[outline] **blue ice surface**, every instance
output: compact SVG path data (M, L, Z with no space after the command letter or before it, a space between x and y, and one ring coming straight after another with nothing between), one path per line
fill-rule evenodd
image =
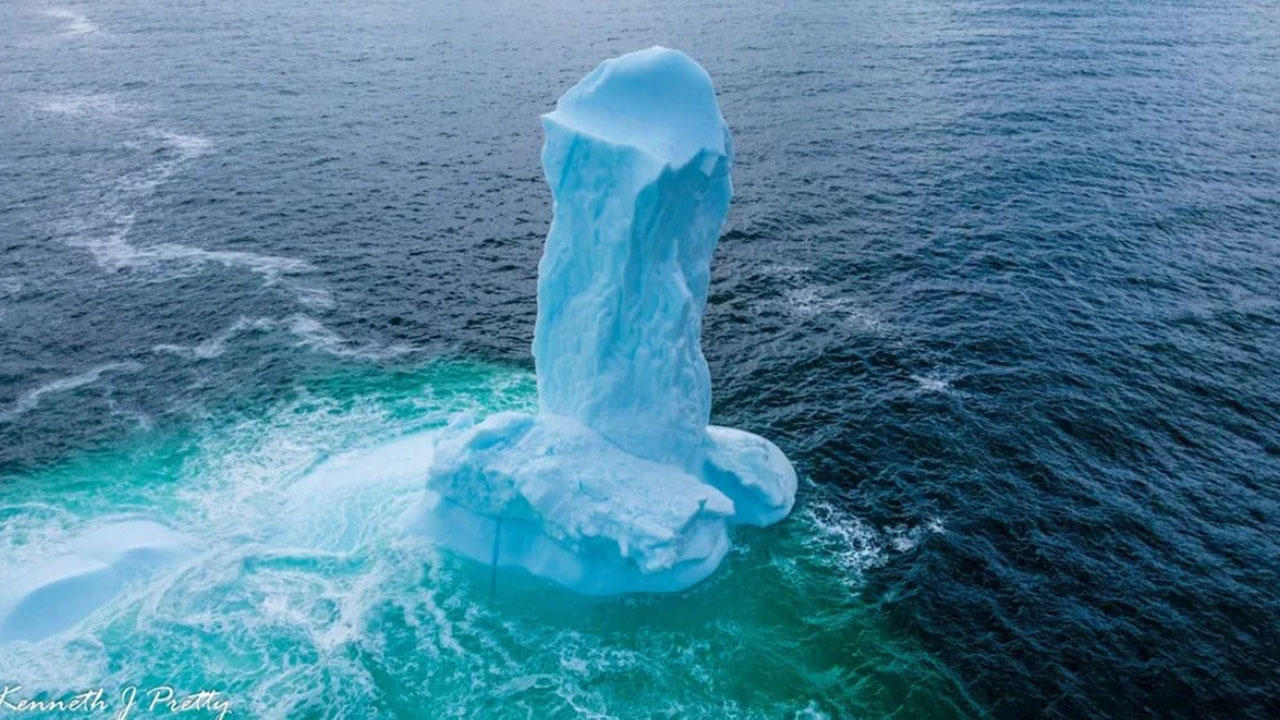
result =
M158 569L183 561L194 554L193 545L188 539L162 524L147 520L128 520L109 523L88 531L73 540L62 554L37 560L11 570L11 575L0 579L0 643L16 640L36 641L70 628L110 601L130 582L143 579Z
M478 421L462 417L439 434L428 475L426 500L410 519L413 528L480 562L520 567L581 592L593 594L681 590L709 576L728 550L731 523L770 524L786 517L794 502L797 474L782 452L768 440L739 430L709 426L712 383L699 343L712 256L731 201L732 142L707 72L680 51L654 47L605 61L561 97L554 111L542 117L546 140L541 157L554 200L553 219L539 266L537 319L533 347L538 379L539 413L501 413Z

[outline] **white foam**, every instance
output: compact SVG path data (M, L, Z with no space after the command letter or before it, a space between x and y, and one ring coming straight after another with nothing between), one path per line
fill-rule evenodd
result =
M811 491L801 513L816 531L805 539L804 543L813 557L835 565L839 569L842 580L852 588L860 585L865 572L889 562L892 553L902 554L916 549L930 536L945 532L943 521L935 516L914 524L906 523L877 529L854 514L824 486L811 485Z
M41 110L52 113L73 116L82 116L91 114L115 118L125 114L129 107L120 102L116 96L104 93L96 94L46 95L36 104Z
M153 130L155 134L180 152L185 159L196 157L209 151L212 147L212 143L209 139L197 136L177 133L165 130Z
M217 334L201 342L191 346L185 346L173 344L162 344L154 346L152 350L155 353L168 353L192 359L203 360L216 358L225 354L227 342L243 332L253 330L268 330L277 327L277 322L269 318L251 318L241 317L230 326Z
M812 268L806 265L796 264L774 264L760 268L764 274L791 282L798 281L812 271Z
M793 720L829 720L830 716L821 710L816 701L810 700L805 707L795 712L793 716Z
M761 272L780 281L782 297L780 303L784 312L804 321L828 315L841 318L846 325L869 332L880 332L888 329L889 325L880 315L860 305L851 298L841 296L839 288L814 282L812 278L813 268L807 265L791 264L773 264L761 268Z
M406 497L420 488L425 468L431 463L436 431L423 431L368 448L347 451L322 460L288 488L285 503L286 533L291 543L324 550L348 552L358 546L367 534L379 530L368 526L364 519L373 513L371 507L399 496Z
M212 417L183 431L178 451L159 435L144 435L115 459L72 464L54 474L0 483L0 571L67 548L80 533L115 520L104 499L162 513L167 525L202 544L197 555L127 586L73 627L37 642L13 642L0 646L0 680L24 685L24 697L41 690L55 696L79 687L119 688L151 676L159 648L174 684L213 680L238 687L232 717L290 718L323 713L326 707L373 708L383 695L378 684L411 678L420 706L439 716L466 717L484 714L497 701L535 716L616 714L613 679L635 675L663 678L654 670L678 661L681 671L713 681L716 662L700 644L673 658L670 647L683 631L658 620L653 643L612 643L610 628L636 613L636 600L587 604L518 576L499 576L498 595L491 600L463 562L401 532L393 520L422 493L416 463L427 460L429 429L466 405L485 401L484 412L534 400L529 372L502 372L477 378L469 368L449 368L439 383L424 375L421 386L362 387L353 399L345 383L337 398L306 391L275 407ZM643 689L645 702L666 703L678 717L684 696L661 697L668 687L696 694L696 690L661 683ZM571 617L580 609L603 621L584 628ZM798 562L828 562L817 553L786 553ZM723 577L748 589L752 579L730 573ZM814 532L802 521L786 526L806 537ZM365 517L357 532L348 532L348 516ZM815 547L835 547L834 539L819 534ZM664 601L698 606L697 596Z
M390 400L373 391L356 400L303 395L295 402L200 433L182 450L182 460L168 460L154 446L101 477L102 465L69 466L70 472L0 483L0 594L12 572L74 549L77 537L88 537L90 549L101 544L81 530L107 527L113 518L100 518L123 502L163 514L170 527L202 543L197 556L92 600L65 631L37 640L12 641L0 646L0 678L34 692L65 693L70 687L123 687L148 673L152 648L164 646L207 657L211 663L235 662L234 676L248 681L234 712L247 717L295 717L336 691L361 700L377 695L363 659L381 657L380 634L369 632L370 615L391 605L402 607L407 619L420 611L432 614L423 620L422 657L432 648L451 657L467 656L453 633L469 633L467 618L457 617L457 583L439 575L434 549L396 529L394 519L419 498L430 431L421 427L443 409L429 394L394 391ZM126 647L105 638L136 638L138 647ZM217 635L216 649L192 639ZM281 654L278 641L288 636L290 649ZM107 486L114 507L102 507ZM36 501L43 496L56 497L56 505ZM160 468L165 476L161 483L150 478ZM114 552L96 561L116 560L121 553ZM157 467L147 465L153 457L163 458Z
M841 570L841 578L847 585L854 586L860 585L864 571L884 564L887 559L883 541L873 528L855 515L843 509L833 500L820 496L812 497L803 510L803 515L817 531L805 541L815 556L835 564Z
M130 246L129 250L116 257L128 264L184 264L196 265L211 263L248 270L261 276L270 283L278 280L282 275L311 272L315 269L308 261L288 257L240 251L215 251L177 244L163 244L143 247Z
M946 392L950 387L951 381L947 379L937 377L914 375L914 374L909 377L919 384L921 391L926 392Z
M88 251L100 266L109 269L132 268L152 268L177 276L197 272L209 264L246 270L260 276L267 285L273 285L294 276L312 273L316 267L303 259L248 251L210 250L180 243L134 244L129 239L139 210L146 205L157 189L194 159L212 152L215 146L209 138L156 127L135 127L138 123L111 94L47 97L39 106L46 111L74 116L94 115L118 121L138 136L153 140L128 143L141 152L149 152L157 139L171 152L153 164L120 177L113 185L105 186L100 198L82 204L88 210L77 213L62 223L62 235L67 244ZM334 301L326 289L305 286L289 280L287 286L305 306L319 308L331 307Z
M354 345L314 318L304 314L295 314L288 319L288 330L299 339L299 344L310 349L341 357L351 357L374 360L391 358L411 352L411 348L399 344L383 347L374 344Z
M98 382L104 374L115 372L135 372L141 369L141 365L131 361L107 363L91 368L79 374L50 381L26 392L7 410L0 412L0 422L11 421L38 406L42 398L48 395L68 391Z
M401 345L382 346L375 343L358 344L346 339L313 317L303 314L295 314L282 319L259 317L254 318L240 317L234 323L215 335L194 345L158 344L152 348L152 352L158 354L170 354L196 360L205 360L220 357L226 352L229 342L241 334L253 332L285 332L296 338L296 346L333 356L373 360L389 359L413 351L409 347Z
M897 552L902 553L908 552L916 548L928 535L944 533L944 526L941 520L937 518L930 518L921 524L911 525L903 524L887 527L883 531L892 549Z
M20 567L26 566L31 560L44 556L46 548L58 546L66 538L66 528L76 521L75 515L61 505L37 501L26 500L21 502L13 502L0 505L0 548L0 577L9 577Z
M803 321L826 315L840 316L847 325L874 332L885 329L885 322L873 313L861 307L851 299L843 297L831 295L832 289L822 286L807 286L787 289L783 292L785 305L789 313Z
M113 213L109 205L103 209L102 231L82 218L65 229L68 244L88 251L103 268L157 268L180 274L193 272L208 264L244 269L261 276L268 285L276 283L284 276L313 272L315 268L307 261L289 257L241 251L208 250L183 244L169 243L141 246L130 243L128 237L134 225L135 212L122 208ZM129 193L138 196L150 194L168 174L133 179ZM134 204L125 199L116 203L127 206ZM136 205L144 201L139 196Z
M328 289L314 286L304 285L289 278L283 278L283 284L288 287L300 304L311 309L324 310L333 308L336 304L332 294Z
M99 28L84 15L65 8L55 8L44 11L45 15L66 21L61 33L63 35L83 35L98 32Z

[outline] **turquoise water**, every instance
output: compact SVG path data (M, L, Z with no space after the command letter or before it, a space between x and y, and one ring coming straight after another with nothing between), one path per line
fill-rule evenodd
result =
M496 366L436 363L410 371L349 371L300 385L287 398L266 407L221 408L181 422L139 431L121 443L0 484L0 558L23 565L81 530L119 518L160 518L202 543L198 559L132 586L79 627L43 643L9 645L0 657L0 677L59 697L72 688L105 687L110 695L128 686L221 690L238 717L605 717L620 714L650 717L816 717L847 713L909 717L956 717L974 710L955 678L909 639L894 638L877 612L859 598L862 571L884 563L905 562L939 525L880 533L841 511L810 484L793 519L773 531L739 531L733 554L712 580L679 595L587 599L512 570L496 573L440 553L400 530L398 519L419 497L431 430L455 412L529 408L536 399L532 376L524 371Z

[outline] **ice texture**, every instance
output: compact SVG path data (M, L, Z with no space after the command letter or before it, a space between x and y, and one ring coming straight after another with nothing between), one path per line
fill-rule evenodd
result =
M605 62L561 98L555 110L544 117L545 143L541 157L554 199L554 216L539 267L537 323L533 345L541 412L575 417L624 450L643 458L687 466L695 460L710 413L710 377L700 346L701 319L707 298L710 261L730 203L731 141L706 71L680 52L655 47Z
M39 640L71 627L116 596L130 581L142 578L161 567L185 560L194 554L193 545L183 536L162 524L147 520L127 520L110 523L84 533L72 541L63 553L33 562L27 567L15 568L9 577L0 578L0 642L18 640Z
M707 72L682 52L656 47L605 61L560 98L554 111L544 116L543 167L554 199L553 218L538 270L538 310L533 349L538 379L539 413L502 413L480 420L461 418L440 433L428 473L426 500L411 519L414 528L479 562L518 566L582 592L597 594L677 590L698 582L713 571L729 548L728 526L733 523L770 524L786 516L793 504L797 475L781 451L766 439L738 430L710 426L711 379L700 345L701 321L708 294L710 262L731 201L732 142Z

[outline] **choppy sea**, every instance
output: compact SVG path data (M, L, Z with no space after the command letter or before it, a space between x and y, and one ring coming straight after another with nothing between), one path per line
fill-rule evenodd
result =
M130 591L61 636L0 647L0 681L30 693L157 685L224 691L237 718L631 718L1274 717L1280 713L1280 10L1275 2L1012 0L577 3L281 2L3 2L0 6L0 577L86 529L123 517L158 517L203 542L201 559ZM683 49L710 71L735 141L735 200L714 264L703 342L714 380L714 421L773 438L803 475L795 514L774 529L737 532L734 550L711 580L680 594L591 600L514 572L490 573L404 537L391 522L421 487L418 473L365 483L360 457L398 464L420 452L412 438L458 411L530 407L536 400L530 359L536 266L551 211L539 164L541 112L601 59L655 44Z

